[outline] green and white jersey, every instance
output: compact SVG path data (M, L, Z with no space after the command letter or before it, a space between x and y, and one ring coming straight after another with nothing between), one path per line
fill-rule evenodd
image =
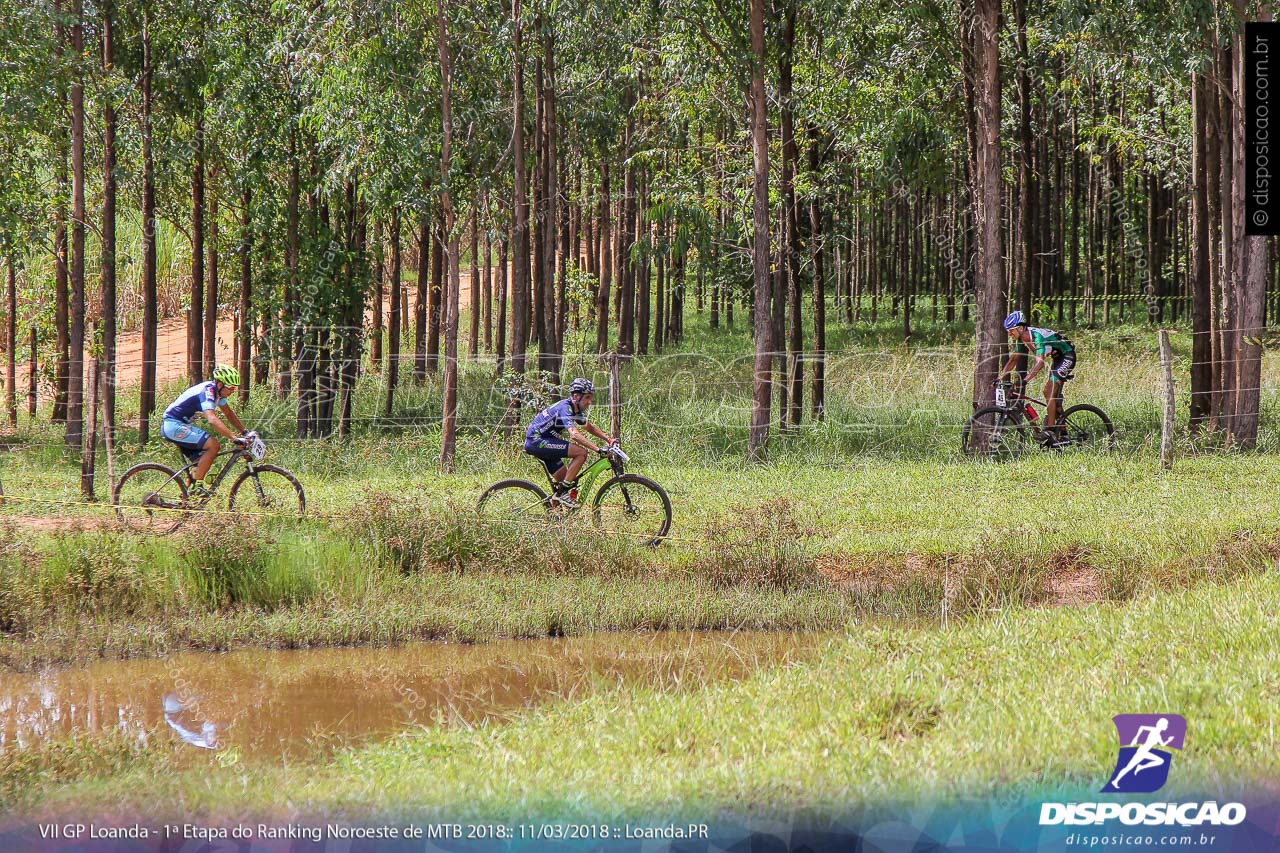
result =
M1037 327L1027 327L1032 339L1032 349L1036 355L1044 355L1051 350L1064 355L1075 352L1070 341L1055 331Z

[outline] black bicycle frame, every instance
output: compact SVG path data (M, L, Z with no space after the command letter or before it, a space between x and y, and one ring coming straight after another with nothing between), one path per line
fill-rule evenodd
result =
M252 458L244 448L236 447L230 450L223 451L216 455L214 460L225 456L229 457L226 462L215 476L214 480L209 491L215 491L226 477L239 457L244 457L250 472L254 471ZM198 462L188 462L185 466L178 470L165 484L173 482L198 464Z

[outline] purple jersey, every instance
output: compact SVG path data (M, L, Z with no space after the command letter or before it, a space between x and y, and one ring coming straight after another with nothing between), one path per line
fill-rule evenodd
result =
M575 411L572 399L566 398L546 408L535 417L527 429L526 441L538 440L554 435L563 437L570 427L586 425L588 418L585 412Z

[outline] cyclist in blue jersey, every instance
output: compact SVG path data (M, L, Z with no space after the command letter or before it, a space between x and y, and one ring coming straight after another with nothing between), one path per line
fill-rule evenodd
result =
M588 411L593 401L594 385L589 379L575 378L570 385L570 396L546 408L535 417L527 429L524 451L541 460L553 482L553 500L561 506L572 509L576 506L572 493L576 487L576 479L587 458L588 452L597 453L601 450L584 435L583 430L611 446L618 441L588 422ZM567 468L562 461L567 457L570 461Z
M191 473L191 491L198 496L207 497L210 491L204 479L220 450L219 440L191 422L198 415L202 415L214 431L237 443L244 443L245 427L228 403L228 399L237 389L240 383L239 373L234 367L222 365L215 367L211 380L193 385L181 394L164 412L161 428L161 435L179 448L188 461L197 461ZM239 431L238 436L231 428Z

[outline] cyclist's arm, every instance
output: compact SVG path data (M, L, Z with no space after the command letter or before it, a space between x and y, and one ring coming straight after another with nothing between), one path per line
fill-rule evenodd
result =
M1016 350L1006 362L997 377L997 382L1002 380L1005 376L1013 371L1020 354Z
M598 451L599 448L593 443L575 426L571 426L568 431L570 440L583 447L594 452ZM587 424L588 429L593 425Z
M213 409L203 411L204 415L209 424L214 430L228 439L234 440L238 436L230 430Z
M229 405L220 407L220 411L234 427L238 430L241 435L247 431L243 423L234 412Z
M586 430L599 439L607 443L613 441L613 439L599 428L593 424L588 422L585 426Z
M1032 379L1042 368L1044 364L1044 354L1037 351L1032 368L1028 372L1025 377L1025 381L1029 383Z

